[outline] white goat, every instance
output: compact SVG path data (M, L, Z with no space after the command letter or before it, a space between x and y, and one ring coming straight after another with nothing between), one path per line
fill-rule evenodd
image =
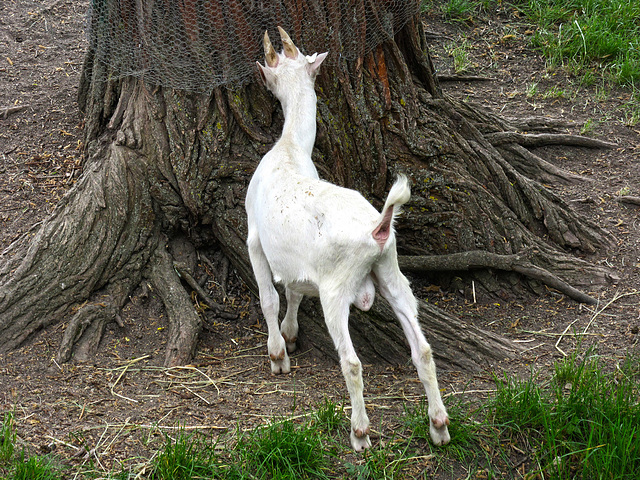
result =
M372 305L377 285L383 297L389 301L400 321L411 348L412 359L428 396L431 438L436 445L446 444L450 439L447 427L449 420L439 392L431 348L424 337L417 320L417 303L407 280L398 267L393 219L400 206L410 199L410 190L406 177L400 176L392 187L381 214L359 193L320 180L311 158L316 132L316 98L314 83L317 72L327 53L306 56L301 53L284 30L278 27L284 48L282 53L276 53L266 32L264 38L266 66L258 65L262 80L282 104L285 118L282 136L259 164L249 185L246 198L249 255L259 288L261 307L268 326L268 350L273 374L290 373L290 361L287 353L295 350L298 330L297 313L303 295L319 296L328 329L339 355L342 370L352 402L351 443L357 452L370 447L369 424L363 397L362 367L351 342L348 329L349 308L352 304L366 312ZM287 310L280 329L278 329L279 297L272 280L283 283L286 289Z

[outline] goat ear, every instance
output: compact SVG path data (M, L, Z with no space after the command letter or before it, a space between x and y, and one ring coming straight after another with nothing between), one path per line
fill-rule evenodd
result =
M314 76L317 75L318 69L328 54L328 52L320 54L315 53L314 55L306 57L308 62L307 69L310 75Z
M265 86L267 85L267 76L270 76L270 72L268 71L268 67L265 67L258 62L256 62L260 76L262 81Z

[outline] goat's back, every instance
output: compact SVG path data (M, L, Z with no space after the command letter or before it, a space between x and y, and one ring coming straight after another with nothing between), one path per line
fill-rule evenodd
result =
M367 257L371 257L371 264L379 254L379 249L371 234L381 214L357 191L340 187L324 181L289 172L279 176L261 177L260 183L252 193L251 205L248 205L249 221L253 222L262 246L276 280L286 283L303 281L317 283L326 274L341 268L349 268L354 258L358 258L360 263L367 263Z

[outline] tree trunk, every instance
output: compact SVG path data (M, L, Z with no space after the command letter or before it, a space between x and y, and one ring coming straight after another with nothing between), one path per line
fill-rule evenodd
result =
M97 39L92 37L81 80L80 103L86 118L85 142L87 153L83 176L48 218L4 252L0 272L0 352L17 347L40 329L55 322L69 321L57 359L87 358L98 345L106 323L119 320L119 310L145 277L163 300L170 323L166 365L185 363L192 359L202 321L177 272L193 270L178 263L170 244L179 237L198 250L221 250L245 282L256 292L246 248L245 189L256 165L278 137L284 120L280 106L257 80L240 87L217 87L208 93L195 93L150 83L143 77L120 77L98 55ZM547 135L535 137L517 133L520 126L445 97L438 86L418 17L414 17L395 35L354 60L338 60L324 67L316 83L318 94L318 134L313 157L322 178L360 191L379 209L397 172L407 172L413 184L412 197L397 225L399 250L403 255L420 257L481 250L490 254L479 268L493 268L491 260L516 255L533 269L515 269L526 279L531 271L546 272L534 280L554 278L562 285L586 286L607 281L611 273L564 252L570 248L590 252L611 242L608 234L575 213L539 181L580 181L538 158L520 145L575 140ZM441 364L466 371L515 354L518 347L498 335L490 334L421 302L421 322ZM364 361L404 362L408 357L403 335L388 306L379 300L371 313L351 312L353 342ZM335 355L316 300L302 303L300 341L330 355ZM498 288L494 277L482 276L488 289Z

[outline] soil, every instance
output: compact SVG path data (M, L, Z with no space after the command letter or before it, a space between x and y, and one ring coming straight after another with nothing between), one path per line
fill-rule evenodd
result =
M54 359L64 326L60 324L43 331L25 346L0 357L0 411L15 413L19 446L38 454L54 452L65 464L86 466L101 471L144 464L179 425L219 435L236 428L249 429L280 415L304 415L328 397L339 404L346 403L346 391L338 364L311 351L294 354L292 375L272 377L266 353L266 327L259 319L255 301L231 271L227 285L210 285L216 295L238 319L221 319L204 310L205 328L194 364L174 369L162 368L166 323L160 301L139 291L121 313L124 326L110 325L99 353L91 363L57 364ZM437 70L444 76L472 75L483 79L442 82L444 91L510 117L534 116L567 120L566 133L582 133L617 143L613 150L558 147L540 148L536 152L556 165L589 179L580 183L547 185L578 211L598 222L616 237L615 248L583 257L613 268L620 280L607 286L595 286L589 293L602 302L594 308L579 304L552 290L505 300L480 292L475 300L454 288L413 283L417 295L486 329L497 331L526 347L518 361L487 366L481 373L455 372L439 364L439 379L446 403L480 401L492 393L492 374L528 375L532 369L548 375L552 364L579 347L581 352L593 345L612 368L630 351L638 353L640 319L640 206L617 201L621 195L640 196L640 124L635 126L629 108L630 90L599 83L587 87L562 69L551 69L529 43L530 31L512 11L499 10L475 22L448 24L435 11L424 15ZM5 0L0 6L0 251L43 219L81 174L83 120L77 108L76 93L86 44L85 17L88 1L54 0ZM410 363L393 367L382 363L364 366L365 395L374 431L373 444L386 440L396 428L406 403L418 403L422 388ZM441 466L436 458L425 456L423 468L444 478L466 476L464 465ZM461 47L467 59L465 72L455 72L452 47ZM362 458L354 455L344 460L354 462Z

